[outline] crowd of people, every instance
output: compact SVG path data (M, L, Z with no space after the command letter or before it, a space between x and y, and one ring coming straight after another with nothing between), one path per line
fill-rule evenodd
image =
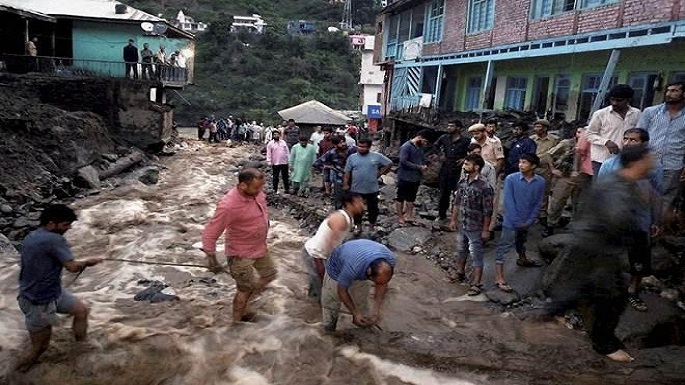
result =
M176 50L170 54L167 53L165 46L160 45L157 53L151 50L148 43L143 43L143 49L139 50L135 45L133 39L129 39L128 43L123 49L123 59L125 63L125 76L134 79L139 79L139 64L140 66L142 79L185 81L187 78L187 58L180 50Z
M595 351L622 363L633 360L613 333L627 304L639 311L649 310L638 295L641 278L650 273L650 245L665 219L674 209L685 178L685 82L667 84L664 102L641 111L628 105L634 93L628 85L618 84L608 92L609 106L594 113L587 127L579 127L574 138L561 140L548 132L550 123L542 119L533 123L534 135L528 135L529 125L519 121L512 126L514 141L506 152L496 134L497 121L473 124L464 132L462 122L449 122L443 135L428 148L431 131L423 129L400 147L397 174L396 216L399 226L416 221L413 204L428 159L441 159L439 221L447 221L458 237L456 280L466 282L466 260L471 256L472 268L467 295L478 295L483 290L484 243L492 239L492 230L501 229L494 257L496 289L506 292L514 291L504 278L504 259L512 247L516 250L518 266L534 268L543 264L525 254L528 234L535 223L540 223L547 236L561 225L560 214L570 198L573 203L573 241L562 250L557 276L545 290L548 297L545 312L556 315L572 307L580 307L587 320L588 333ZM353 324L364 327L378 326L383 302L398 257L384 245L368 239L348 240L367 214L370 231L375 228L378 213L379 177L389 172L393 164L386 156L371 150L371 140L361 137L354 144L345 133L335 134L328 128L317 128L312 135L303 135L292 119L278 129L271 130L265 153L273 172L273 189L276 193L281 180L286 191L307 194L312 169L319 168L324 175L322 189L334 199L335 209L303 245L301 256L308 270L309 294L320 303L324 330L334 331L343 305L352 316ZM277 277L276 264L268 252L269 214L263 189L268 177L259 169L247 168L239 172L237 184L222 197L201 236L209 270L224 271L216 252L217 240L224 234L227 266L238 287L233 302L233 322L251 321L254 315L248 309L249 300ZM41 228L28 235L22 248L19 301L33 345L17 367L27 370L48 346L56 313L73 314L75 339L85 338L88 312L85 304L61 288L60 274L63 268L75 272L100 263L101 259L74 260L63 236L77 217L66 205L49 206L40 217ZM624 255L629 259L631 283L624 283ZM375 286L372 310L367 302L370 285Z

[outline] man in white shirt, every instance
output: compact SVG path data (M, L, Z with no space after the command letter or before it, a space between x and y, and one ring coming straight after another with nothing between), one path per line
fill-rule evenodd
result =
M634 90L629 85L623 84L617 84L611 88L607 95L610 105L594 112L590 121L587 131L587 137L591 144L591 157L594 174L597 175L602 163L614 154L618 154L622 146L623 133L628 129L636 127L642 112L638 109L630 106L630 102L634 94Z

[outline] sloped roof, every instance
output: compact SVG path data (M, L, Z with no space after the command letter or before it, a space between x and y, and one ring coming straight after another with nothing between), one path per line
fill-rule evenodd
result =
M341 113L334 110L322 103L316 100L310 100L310 101L279 111L278 114L284 119L294 119L296 123L307 124L330 125L344 125L353 120Z
M29 9L45 14L53 16L66 16L88 18L106 19L136 21L163 21L165 20L127 5L127 12L122 14L115 13L115 5L124 3L114 0L0 0L0 5L4 5Z
M5 11L17 14L26 17L52 22L56 22L56 19L48 15L43 14L34 10L30 9L17 5L12 4L12 5L7 4L6 5L4 1L0 0L0 11Z

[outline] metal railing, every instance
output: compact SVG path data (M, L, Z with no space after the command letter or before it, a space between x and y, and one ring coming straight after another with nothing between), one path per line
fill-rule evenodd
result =
M159 81L169 85L184 85L189 83L188 69L159 64L117 62L98 60L87 60L57 57L0 54L0 71L20 74L33 73L38 73L57 76L74 77L119 78L141 79L146 80Z

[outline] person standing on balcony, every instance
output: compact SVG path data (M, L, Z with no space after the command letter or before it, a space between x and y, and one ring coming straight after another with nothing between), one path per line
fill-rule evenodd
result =
M26 43L25 50L25 54L33 57L37 56L37 48L36 44L38 40L35 36L33 39L27 41Z
M144 43L144 47L141 51L142 65L142 79L154 79L154 72L152 66L153 60L155 55L153 51L149 49L149 43Z
M124 47L123 52L123 59L125 63L125 76L130 77L129 73L133 72L133 79L138 79L138 69L137 67L139 59L138 49L134 44L134 40L129 38L128 45Z
M157 77L161 80L165 76L167 72L165 68L167 64L167 58L165 48L163 45L159 45L159 50L156 54L154 60L156 67L156 73Z

